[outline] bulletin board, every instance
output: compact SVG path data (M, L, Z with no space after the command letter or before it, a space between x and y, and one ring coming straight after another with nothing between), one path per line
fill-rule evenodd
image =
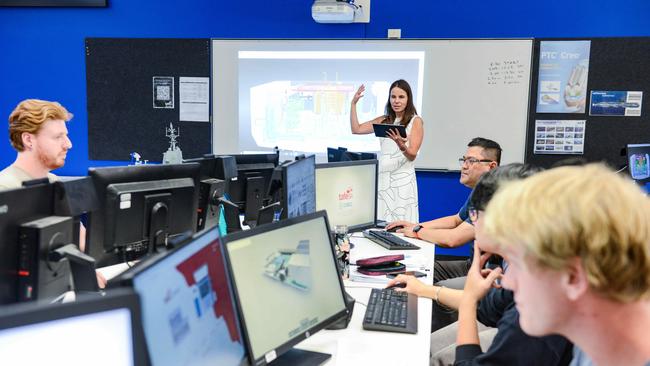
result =
M588 161L603 161L616 169L623 169L627 165L624 148L629 144L650 143L650 115L647 100L650 89L650 65L647 61L650 54L650 38L646 37L625 38L535 39L533 50L533 63L529 117L526 138L526 162L545 167L549 167L561 160L573 157L580 157ZM543 103L540 94L540 70L540 63L549 65L548 58L562 54L545 54L542 60L542 42L558 42L589 41L588 76L586 82L584 111L579 113L553 112L540 113L539 103ZM583 154L539 154L540 142L548 142L539 121L584 121L584 135L579 137L584 139ZM627 100L613 98L607 99L601 96L629 95ZM554 143L567 143L556 135L550 140ZM558 92L560 105L566 97L564 92ZM629 99L633 92L636 99ZM565 80L559 88L565 87ZM565 57L571 57L570 53Z
M184 158L195 158L211 152L212 122L210 116L210 39L138 39L116 38L87 38L85 43L86 61L89 158L93 160L129 160L131 152L137 152L142 158L153 162L162 161L163 154L170 147L169 128L174 128L178 144Z

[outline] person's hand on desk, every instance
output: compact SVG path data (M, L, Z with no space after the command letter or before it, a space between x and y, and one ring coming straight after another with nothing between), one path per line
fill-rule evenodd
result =
M388 224L385 229L388 230L389 230L395 227L402 227L402 229L398 229L397 232L401 232L398 230L402 230L405 228L412 227L417 224L402 220L397 220L399 221L395 221Z
M404 283L407 285L402 288L396 287L395 290L399 292L405 292L419 296L424 293L424 291L428 286L413 276L405 275L399 275L387 283L387 287L393 286L398 283Z
M413 228L417 225L412 225L414 226L406 226L402 229L397 230L398 233L402 233L405 237L420 239L417 233L413 231Z

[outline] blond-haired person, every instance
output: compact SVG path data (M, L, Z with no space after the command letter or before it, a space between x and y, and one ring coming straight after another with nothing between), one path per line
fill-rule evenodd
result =
M50 182L59 179L50 171L62 167L65 163L67 153L72 147L66 124L73 116L60 103L35 99L28 99L19 103L9 116L9 136L11 145L17 152L15 162L0 172L0 190L20 188L23 182L36 179L48 178ZM81 224L79 246L81 251L85 250L86 229ZM104 287L106 283L105 279L98 271L97 276L99 286Z
M622 365L635 366L650 365L650 220L650 199L633 182L618 175L601 165L592 164L582 167L562 167L543 172L519 182L511 183L498 192L488 205L485 214L486 233L501 247L501 252L509 264L502 281L503 286L514 291L522 330L533 336L552 334L562 334L576 344L576 357L584 361L584 352L597 365Z
M0 172L0 190L21 187L23 182L36 179L49 178L50 181L56 180L56 176L49 171L62 167L65 162L67 151L72 147L66 124L73 116L59 103L34 99L21 101L9 116L9 136L11 144L18 153L14 163Z

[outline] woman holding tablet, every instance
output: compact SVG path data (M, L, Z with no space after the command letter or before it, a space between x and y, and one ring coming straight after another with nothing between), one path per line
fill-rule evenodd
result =
M385 107L385 115L379 116L369 121L360 124L358 120L356 105L366 89L362 84L352 98L350 116L351 130L353 134L369 134L374 132L373 124L383 124L400 125L406 128L407 138L401 137L397 129L388 131L385 138L380 139L381 152L379 158L378 199L378 218L390 222L400 220L405 220L411 222L419 222L417 187L414 164L423 139L423 119L418 116L413 101L412 92L409 84L404 80L400 79L392 83L389 90L389 98Z

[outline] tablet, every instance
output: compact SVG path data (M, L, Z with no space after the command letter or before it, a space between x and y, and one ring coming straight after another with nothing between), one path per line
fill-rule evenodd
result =
M393 129L398 130L399 134L403 137L406 138L407 136L405 127L401 125L381 124L373 124L373 127L375 136L388 138L387 133L388 129Z

